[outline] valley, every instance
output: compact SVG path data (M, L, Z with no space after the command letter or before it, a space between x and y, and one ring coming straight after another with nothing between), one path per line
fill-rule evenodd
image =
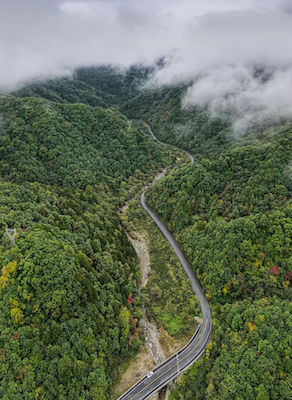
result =
M170 400L234 399L289 400L291 391L291 208L291 182L292 130L289 118L276 120L271 125L260 124L240 137L234 135L230 120L211 116L207 111L197 108L186 110L181 107L181 100L187 89L184 85L147 91L139 88L151 71L134 68L127 74L120 75L114 70L97 68L94 72L84 69L72 80L50 80L29 86L0 99L0 153L0 233L2 238L0 246L1 273L0 282L0 349L1 375L0 397L6 400L22 400L23 396L45 400L66 399L107 400L113 395L118 396L155 365L145 341L143 326L156 327L165 357L170 357L192 337L195 329L194 316L201 318L199 305L185 272L165 239L140 205L139 195L153 180L158 171L163 174L146 191L147 204L167 227L185 255L202 286L212 310L213 335L202 357L185 374L169 396ZM193 165L181 150L155 143L146 124L150 125L159 141L172 144L193 154ZM6 228L16 228L18 237L13 248L4 234ZM151 345L156 357L162 359L162 352Z

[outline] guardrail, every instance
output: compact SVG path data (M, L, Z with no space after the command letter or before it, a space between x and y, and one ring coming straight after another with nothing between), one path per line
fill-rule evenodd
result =
M154 368L152 371L155 372L157 371L174 359L184 350L191 344L198 334L201 328L201 324L202 326L201 322L197 327L197 328L194 334L189 342L181 349L176 353L171 356L166 360L165 360ZM128 394L133 388L137 386L146 379L147 379L147 374L144 376L131 387L120 397L119 398L118 400L120 400Z

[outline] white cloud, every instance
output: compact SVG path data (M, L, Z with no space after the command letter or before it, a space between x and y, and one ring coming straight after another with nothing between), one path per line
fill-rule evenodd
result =
M180 81L193 82L183 102L184 106L197 106L208 107L215 114L225 112L233 115L236 119L235 126L237 130L248 129L253 119L257 121L272 117L292 117L292 52L290 48L290 40L292 33L292 15L278 10L250 10L239 12L227 12L222 14L214 13L203 16L187 29L181 46L176 57L171 58L166 67L155 74L152 84L167 84ZM268 76L264 80L257 76L256 70L264 70Z
M253 110L263 113L291 114L291 90L292 52L290 43L292 35L292 7L290 0L199 0L105 0L78 1L40 0L0 0L0 89L10 89L30 79L67 73L71 69L81 65L112 63L128 66L136 62L154 62L158 57L168 55L169 61L166 67L155 75L154 82L160 84L181 81L195 81L185 100L185 104L208 105L215 113L220 109L233 109L242 118ZM264 84L255 78L253 73L255 65L269 69L272 78Z
M207 74L190 87L184 101L184 106L207 106L215 115L225 113L227 113L233 117L236 129L241 131L249 128L253 121L257 123L268 118L287 117L292 117L292 71L290 68L282 70L276 70L270 71L269 79L263 81L260 77L256 76L255 71L251 68L238 67L223 67L219 69L210 70Z
M60 73L70 68L85 64L117 63L127 66L138 61L152 62L177 42L177 35L173 30L169 21L160 19L158 11L155 15L154 8L148 7L147 9L108 2L97 2L90 4L83 3L75 4L75 10L72 4L61 4L59 8L34 0L25 1L21 0L1 0L0 7L0 87L6 89L27 79Z

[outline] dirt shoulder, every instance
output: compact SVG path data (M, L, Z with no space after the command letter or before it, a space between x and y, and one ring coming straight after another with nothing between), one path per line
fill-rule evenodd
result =
M148 347L145 345L142 349L139 354L137 354L134 358L129 361L125 367L125 369L116 385L114 386L112 396L112 400L116 400L132 386L151 370L157 365L151 354Z

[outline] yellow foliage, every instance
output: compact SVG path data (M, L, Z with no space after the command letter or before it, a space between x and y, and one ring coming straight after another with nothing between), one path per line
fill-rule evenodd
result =
M223 288L223 292L225 295L228 294L229 290L225 287Z
M122 336L125 339L127 339L130 331L130 313L127 307L123 307L119 315L119 322L121 330Z
M263 315L259 315L256 319L256 323L259 323L264 322L265 318L265 316Z
M211 342L209 342L207 346L207 349L211 350L213 347L213 343Z
M14 307L18 307L19 304L20 303L12 298L9 299L10 304Z
M2 269L2 276L0 278L0 287L5 287L7 284L9 277L8 279L9 275L7 269L7 268L5 265Z
M210 355L210 353L213 347L213 343L211 342L207 345L206 354L206 358L209 359Z
M253 264L255 267L261 267L262 265L262 261L257 259L256 260Z
M34 396L35 398L36 399L41 398L39 397L43 395L43 391L42 387L40 387L36 389L35 392Z
M0 289L2 289L6 287L9 281L10 276L15 274L17 266L17 262L15 261L7 264L7 266L3 266L2 270L2 274L0 278Z
M286 280L288 281L284 281L283 283L283 287L288 288L288 287L290 283L290 281Z
M17 307L13 308L12 307L10 314L11 314L11 318L14 324L23 324L25 322L24 319L24 315L21 309Z
M253 331L254 329L254 327L252 323L250 322L248 322L248 324L250 331Z
M39 304L37 304L33 306L33 312L36 313L39 311L39 306L40 308Z
M206 387L206 392L208 397L212 397L214 393L214 386L212 377L210 377L209 383L207 389Z

